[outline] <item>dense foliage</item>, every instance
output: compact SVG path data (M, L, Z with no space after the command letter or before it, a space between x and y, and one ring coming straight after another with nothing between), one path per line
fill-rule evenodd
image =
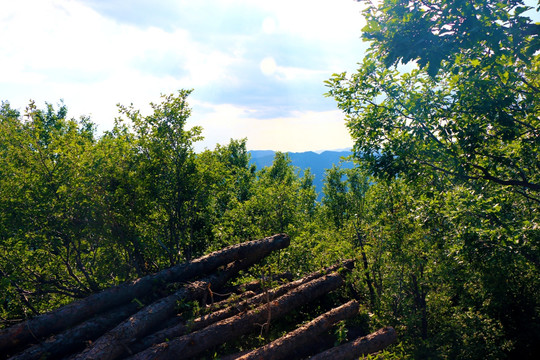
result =
M69 119L65 104L40 109L32 102L22 115L4 101L0 109L0 326L46 311L96 291L234 243L282 232L291 234L292 246L268 260L264 271L290 271L298 275L352 256L358 261L345 296L359 298L371 314L371 325L393 325L399 333L400 344L386 356L438 359L535 358L540 352L540 80L539 29L525 16L522 1L408 1L386 0L367 5L364 35L372 45L356 74L337 74L326 83L345 115L355 144L355 168L335 166L326 171L322 201L318 203L311 173L292 167L287 154L277 153L272 166L260 169L251 164L244 139L195 154L192 144L201 138L201 128L185 129L190 110L187 101L190 90L167 96L146 117L132 107L122 107L114 129L98 137L90 118ZM409 72L394 65L415 61Z
M121 116L113 130L96 138L94 124L87 118L77 120L67 118L67 107L61 103L58 109L48 103L43 111L31 103L23 115L4 102L0 112L0 297L1 318L3 325L50 309L108 286L152 272L227 245L280 232L293 232L314 216L316 193L308 170L301 178L286 154L277 153L273 166L258 171L249 161L245 140L233 140L227 145L218 145L215 150L195 154L192 144L200 138L201 128L185 129L185 123L190 114L187 98L191 91L181 91L176 95L164 96L160 104L152 104L153 114L145 116L132 107L120 107Z
M346 115L348 125L355 142L355 153L362 168L376 177L366 196L369 210L363 212L359 227L367 248L371 281L366 277L366 285L375 289L374 308L385 320L404 325L403 342L409 342L414 355L419 358L533 358L539 354L540 324L540 205L540 27L523 14L529 9L520 1L387 1L369 3L364 13L367 21L363 37L371 43L370 50L355 74L336 74L327 82L332 96Z

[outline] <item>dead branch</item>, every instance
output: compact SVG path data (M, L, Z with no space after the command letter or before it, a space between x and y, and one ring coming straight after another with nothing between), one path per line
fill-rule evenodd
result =
M339 360L348 360L357 359L361 356L377 352L391 345L396 339L396 335L395 330L391 327L385 327L373 333L342 345L333 348L318 354L310 358L310 360L324 360L328 359Z

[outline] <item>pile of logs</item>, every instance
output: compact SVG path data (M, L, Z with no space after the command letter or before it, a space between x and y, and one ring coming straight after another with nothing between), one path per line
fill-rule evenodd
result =
M342 286L344 281L337 271L340 267L352 268L353 262L349 261L272 288L261 289L260 284L249 284L231 298L219 301L216 294L241 271L257 263L274 251L288 247L290 239L286 234L280 234L259 240L238 244L131 282L107 289L48 313L36 317L0 331L0 359L124 359L181 359L200 358L209 351L251 333L255 333L295 309ZM220 357L224 359L292 359L298 347L308 347L338 322L358 314L359 304L353 300L327 312L280 338L258 349ZM384 349L396 339L395 331L389 327L315 355L311 359L352 359ZM208 311L204 315L187 320L178 314L178 305L199 300ZM172 293L157 299L157 294L169 284L179 284Z

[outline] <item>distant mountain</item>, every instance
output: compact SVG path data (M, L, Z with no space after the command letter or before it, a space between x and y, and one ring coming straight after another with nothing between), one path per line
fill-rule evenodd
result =
M346 151L325 151L318 153L310 151L306 152L288 152L293 166L297 167L302 171L309 168L314 176L314 185L319 195L318 200L322 198L323 181L325 170L331 168L333 164L338 164L343 158L353 154L350 150ZM275 151L269 150L253 150L248 152L251 154L251 163L255 164L258 170L272 165L275 153ZM342 167L346 168L350 168L353 166L352 162L344 162Z

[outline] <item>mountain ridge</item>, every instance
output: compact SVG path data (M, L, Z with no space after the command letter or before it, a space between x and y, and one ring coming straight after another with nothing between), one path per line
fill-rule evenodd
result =
M325 150L319 153L314 151L298 152L283 152L289 155L292 165L300 169L300 176L305 170L309 168L314 177L313 183L318 194L318 200L320 201L322 197L323 182L326 169L330 169L335 164L341 163L343 168L352 168L352 161L346 161L343 159L353 154L351 150ZM276 151L270 150L251 150L247 152L251 155L250 163L255 164L258 170L272 165Z

